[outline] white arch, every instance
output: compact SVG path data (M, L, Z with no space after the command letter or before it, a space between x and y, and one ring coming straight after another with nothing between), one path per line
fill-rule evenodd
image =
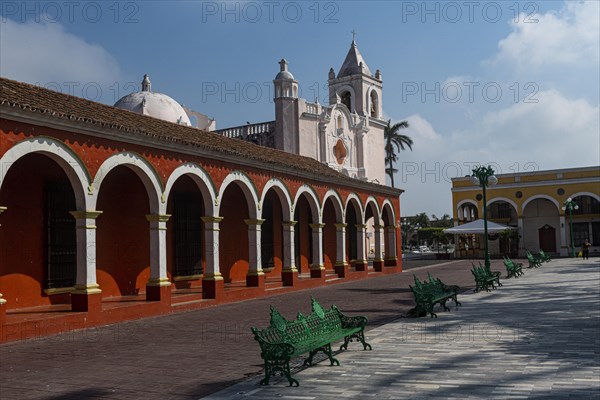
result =
M166 214L166 203L160 202L162 191L161 182L159 177L155 170L148 161L138 154L131 152L122 152L111 156L104 161L96 173L92 186L93 193L90 201L93 211L96 207L101 186L106 177L114 168L122 165L127 167L134 171L141 180L145 187L148 195L151 214Z
M478 207L478 205L476 201L470 199L466 199L459 202L456 207L457 210L463 205L468 203L474 205L477 209Z
M373 216L376 225L380 224L381 218L380 220L381 211L378 204L376 199L373 196L369 196L366 201L365 203L364 210L364 216L366 216L366 213L368 208L370 204L374 205L375 212Z
M524 212L527 205L534 200L539 199L546 199L552 202L556 207L559 214L560 214L561 208L561 207L556 199L548 195L542 194L537 194L539 195L534 195L530 197L523 203L521 213L522 211L522 215L524 215Z
M310 186L304 183L297 191L294 200L292 210L292 215L294 213L301 195L306 194L306 195L312 215L312 221L315 223L320 223L321 219L321 213L319 205L320 203L318 196L314 189Z
M383 213L385 208L388 207L389 207L394 227L396 224L396 218L393 205L392 204L390 200L386 198L383 202L382 204L381 211L381 221L384 221L385 224L385 222L383 219Z
M186 163L179 166L172 172L167 181L162 197L162 201L167 202L173 186L178 179L184 175L189 176L196 184L202 195L206 216L215 216L215 208L216 192L214 184L209 174L199 165L195 163Z
M321 215L324 216L324 210L326 202L330 196L334 199L332 201L336 215L336 222L341 223L344 221L345 217L343 203L339 194L334 190L330 188L323 198L321 206Z
M370 111L372 103L372 93L375 93L376 99L376 105L375 103L376 109L375 108L376 115L375 119L376 118L380 119L381 118L381 114L380 110L381 110L380 102L381 97L380 93L376 88L372 87L370 87L367 92L367 101L366 114L371 115Z
M270 189L273 189L277 195L283 207L282 208L284 221L289 221L293 218L291 215L292 206L291 197L288 187L279 179L275 178L271 178L265 185L263 189L261 198L260 202L261 208L261 216L262 214L262 206L264 202L266 195Z
M228 186L234 182L239 185L245 196L248 207L250 220L258 218L259 212L258 207L259 203L258 196L258 192L254 184L246 173L236 170L228 174L221 184L217 198L216 215L221 215L220 208L223 195Z
M89 190L90 181L90 177L83 163L73 150L60 141L49 137L40 136L32 138L26 139L12 146L0 159L0 189L7 173L13 164L23 156L34 153L42 153L57 162L66 174L70 182L74 192L76 204L78 210L84 210L88 209L85 193Z
M518 211L519 209L516 203L512 200L508 198L502 197L495 197L487 202L486 206L488 207L495 202L502 201L509 203L514 209L517 214L517 218L518 216Z
M353 199L355 203L355 207L357 205L359 216L358 215L358 220L361 224L364 223L364 216L365 214L359 196L352 192L348 196L346 200L344 211L344 215L347 216L347 214L348 206Z
M351 96L351 101L350 106L349 113L353 113L356 109L356 95L355 91L353 87L348 85L344 85L336 89L336 91L342 100L343 98L342 94L346 91L350 92ZM345 103L340 102L340 104L344 104Z
M578 192L574 194L567 197L569 197L573 199L577 197L584 196L588 196L593 198L597 200L598 201L600 201L600 196L597 194L590 192Z

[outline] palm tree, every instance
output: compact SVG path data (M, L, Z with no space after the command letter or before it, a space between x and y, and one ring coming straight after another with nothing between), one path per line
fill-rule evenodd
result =
M403 150L407 147L412 150L413 141L409 136L399 133L400 129L408 128L409 126L408 122L404 121L391 125L391 120L388 120L387 126L384 129L385 151L386 154L385 159L385 163L386 167L385 172L390 176L392 187L394 187L394 173L399 171L393 166L397 160L397 152Z

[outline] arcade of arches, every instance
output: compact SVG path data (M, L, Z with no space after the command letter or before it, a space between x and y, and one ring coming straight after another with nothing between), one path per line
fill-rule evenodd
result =
M144 300L146 315L167 313L175 303L221 302L263 296L272 288L293 290L321 286L330 278L363 279L370 274L401 272L399 221L401 190L346 177L314 160L257 146L209 133L18 83L2 80L3 84L19 87L15 99L2 99L0 126L0 297L3 319L9 322L13 312L41 306L70 305L72 311L86 311L91 319L101 320L111 300L124 297Z
M600 252L600 167L579 168L497 175L498 184L487 189L487 208L489 220L517 228L518 237L505 235L499 235L489 242L491 253L499 255L523 256L527 250L536 252L540 250L556 255L565 256L571 254L571 245L577 253L586 239L592 244L591 252L594 254ZM452 191L455 214L455 225L473 221L483 216L481 189L472 185L469 178L454 178ZM480 235L470 235L459 238L458 255L469 256L477 255L483 247ZM569 197L579 206L571 215L561 208ZM573 235L571 236L571 222Z

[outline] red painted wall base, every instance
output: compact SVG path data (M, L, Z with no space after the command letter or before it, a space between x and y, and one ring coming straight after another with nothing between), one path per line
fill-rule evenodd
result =
M146 285L146 301L155 301L163 303L166 307L171 305L171 294L172 290L171 286L166 286Z
M392 258L394 259L386 259L384 265L387 267L393 267L397 266L397 262L398 262L397 258Z
M210 279L212 280L202 280L202 299L220 299L223 297L224 287L224 280L216 280Z
M349 265L347 264L338 264L340 265L335 265L334 269L337 274L340 277L338 278L343 278L347 276L348 272Z
M102 294L100 293L89 294L79 293L71 293L71 305L72 311L83 312L87 312L90 314L99 314L102 310Z
M383 270L384 261L382 260L376 260L372 262L374 263L373 264L374 270L378 272L382 272Z
M298 271L283 271L282 274L282 278L283 286L295 286L297 282L298 278Z
M246 278L246 283L247 287L253 287L264 288L265 286L265 276L266 275L263 274L259 275L247 275Z
M354 267L356 271L366 271L368 268L368 262L366 261L355 261L354 263Z
M310 270L311 278L315 278L324 279L326 274L326 270L323 268L314 268L312 266Z

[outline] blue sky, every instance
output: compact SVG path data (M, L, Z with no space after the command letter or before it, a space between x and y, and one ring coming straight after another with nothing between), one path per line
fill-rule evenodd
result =
M379 68L383 75L383 110L392 121L408 120L411 127L405 131L415 142L413 150L401 154L396 184L407 191L402 196L402 215L451 213L450 177L468 175L474 163L491 163L498 172L509 173L530 170L600 165L600 115L599 111L600 75L600 9L598 1L544 1L267 1L196 2L192 1L23 2L3 1L0 6L0 76L44 86L108 104L138 88L144 73L150 74L154 91L164 92L190 108L216 118L218 128L274 119L274 110L270 88L281 58L286 58L305 98L327 103L326 81L329 68L338 70L350 46L353 29L360 50L373 73Z

